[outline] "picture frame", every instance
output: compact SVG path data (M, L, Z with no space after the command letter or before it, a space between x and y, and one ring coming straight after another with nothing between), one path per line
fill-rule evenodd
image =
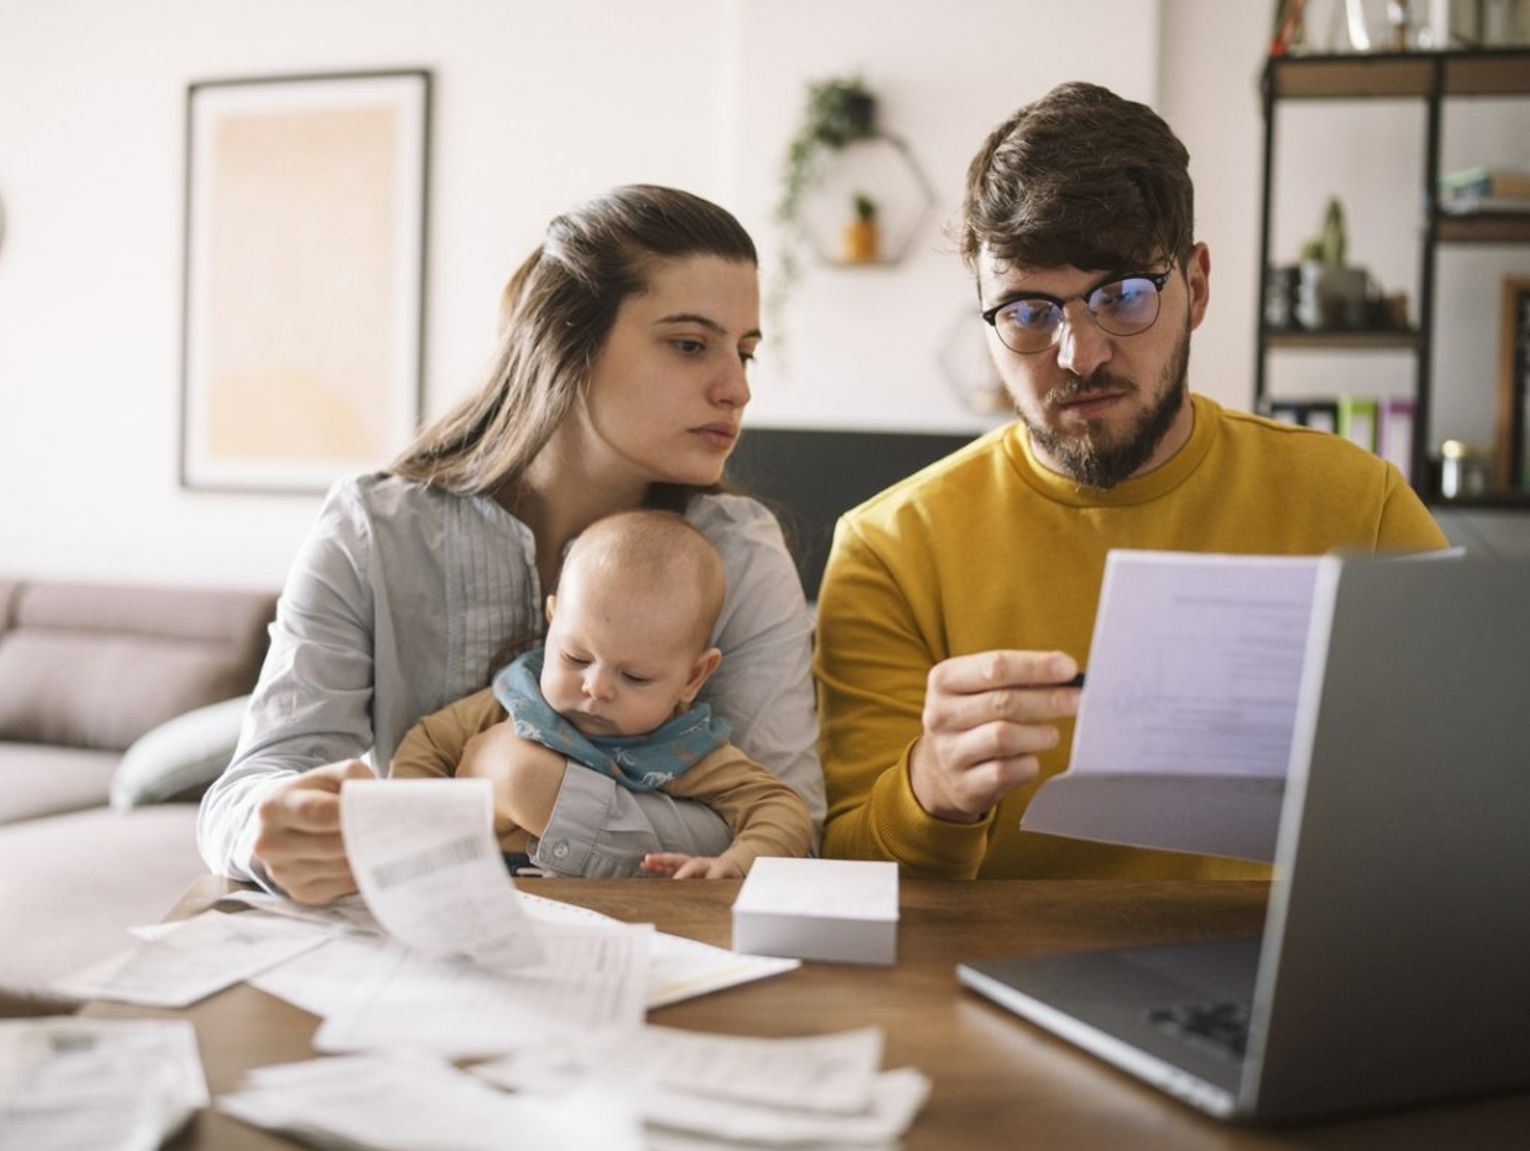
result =
M1527 433L1530 429L1530 276L1510 276L1504 278L1502 289L1498 391L1494 462L1497 487L1506 492L1530 492L1530 446L1527 442Z
M431 74L425 70L395 70L201 81L188 85L187 104L180 483L188 489L303 493L322 491L343 474L384 466L414 436L421 416L424 339L425 268Z

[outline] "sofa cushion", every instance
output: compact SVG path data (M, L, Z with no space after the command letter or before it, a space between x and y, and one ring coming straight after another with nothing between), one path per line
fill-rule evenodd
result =
M46 986L53 979L133 945L128 927L159 921L196 879L207 872L195 845L196 804L171 804L147 807L120 814L104 807L0 827L0 937L0 988L23 991Z
M110 791L112 807L122 810L151 803L196 799L223 772L233 757L250 696L244 695L179 715L144 734L126 751L112 778Z
M250 691L266 647L266 624L273 616L275 597L268 593L236 591L44 583L23 585L10 593L10 629L0 632L0 739L122 751L149 730L183 712Z
M122 756L115 752L22 743L0 742L0 831L5 824L99 806L106 803L113 776ZM0 882L9 883L11 878L5 877Z

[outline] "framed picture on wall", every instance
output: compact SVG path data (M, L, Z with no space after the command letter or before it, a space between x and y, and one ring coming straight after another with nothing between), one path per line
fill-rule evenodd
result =
M1501 307L1498 407L1495 443L1495 462L1497 486L1506 491L1530 492L1530 398L1530 277L1510 277L1504 278Z
M382 466L409 441L420 419L421 399L430 73L416 70L211 81L191 84L188 91L181 483L190 489L320 492L341 474Z

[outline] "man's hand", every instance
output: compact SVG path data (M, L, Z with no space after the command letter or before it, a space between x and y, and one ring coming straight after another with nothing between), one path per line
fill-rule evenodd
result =
M730 860L719 857L703 857L671 852L645 854L640 866L642 871L668 876L673 879L701 878L706 879L743 879L743 871Z
M517 827L539 838L545 833L561 788L567 762L561 754L516 734L511 722L507 718L467 741L456 772L457 778L486 778L490 780L494 796L494 827L496 835L503 835Z
M361 760L351 759L313 768L278 787L261 805L258 812L260 827L251 853L267 875L298 903L321 904L356 890L341 834L340 789L346 779L374 779L372 771Z
M1012 789L1035 778L1040 766L1036 755L1057 745L1060 732L1050 721L1077 713L1080 689L1063 686L1079 672L1075 660L1064 653L1002 650L955 657L936 665L929 674L923 717L923 734L910 753L910 784L921 807L934 817L957 822L976 822Z

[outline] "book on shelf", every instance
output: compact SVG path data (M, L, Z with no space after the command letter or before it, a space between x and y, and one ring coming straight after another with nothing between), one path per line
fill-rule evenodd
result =
M1481 213L1530 213L1530 171L1510 168L1476 167L1447 174L1440 179L1439 209L1451 215L1467 215Z
M1265 413L1275 420L1340 435L1394 463L1407 481L1412 482L1412 455L1416 405L1414 399L1404 398L1377 399L1369 396L1342 395L1332 398L1267 400L1264 405Z
M1530 213L1530 197L1513 197L1470 195L1454 198L1442 198L1439 203L1439 208L1442 213L1453 216L1466 216L1482 214L1501 214Z
M1413 483L1412 466L1412 454L1416 404L1413 399L1389 398L1381 402L1378 426L1378 445L1376 450L1382 457L1395 465L1408 482Z
M1441 195L1448 198L1483 197L1530 200L1530 171L1512 168L1482 166L1466 169L1446 174L1440 178Z
M1378 404L1374 398L1345 395L1337 398L1337 433L1368 451L1376 452L1378 444L1377 426Z
M1268 403L1267 410L1270 417L1278 421L1328 432L1338 432L1339 410L1337 400L1275 400Z

